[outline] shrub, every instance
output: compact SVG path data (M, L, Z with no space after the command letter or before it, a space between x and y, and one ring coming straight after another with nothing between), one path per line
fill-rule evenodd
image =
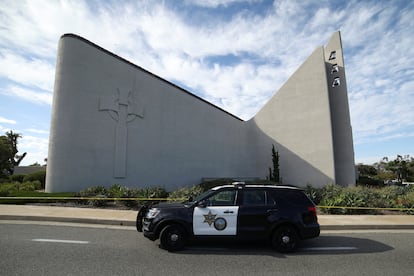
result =
M321 200L319 204L323 206L340 206L339 204L342 200L338 199L340 195L342 192L342 187L337 185L331 184L329 184L322 188L321 195L322 195ZM325 212L332 213L341 213L343 212L339 209L332 209L328 208L323 210L327 211Z
M384 186L384 181L382 180L373 178L369 176L360 176L358 180L358 184L362 184L363 185L379 187Z
M9 196L10 192L18 191L18 188L17 183L4 183L0 184L0 196L5 196L3 197Z
M368 203L370 200L370 196L369 191L367 194L366 189L365 189L361 187L348 187L342 190L344 191L340 197L342 200L339 204L341 205L339 206L354 207L368 207ZM366 213L370 210L358 209L345 209L344 212L346 214L359 214Z
M119 184L115 184L107 189L102 186L94 186L83 190L78 194L83 197L108 198L135 198L139 197L148 198L168 198L168 193L164 188L158 187L154 187L142 189L130 189ZM107 201L103 200L95 199L97 200L90 199L92 200L88 200L88 203L96 207L105 206ZM120 200L121 203L128 207L133 207L138 205L138 200ZM142 202L145 203L154 203L154 201Z
M323 194L322 199L320 203L323 206L329 206L352 207L367 207L370 201L370 193L366 190L370 188L358 187L346 187L346 188L336 185L328 185L323 188ZM326 212L334 214L356 214L367 213L368 210L353 209L341 208L327 208Z
M403 187L397 186L387 186L377 191L378 192L378 196L374 204L375 207L386 208L394 208L398 206L397 201L399 197L405 193Z
M93 197L99 195L106 195L107 191L105 187L103 186L94 186L90 187L79 192L82 197Z
M119 184L113 184L107 191L108 198L109 197L114 198L118 198L127 197L127 188L122 186Z
M7 182L9 183L4 183L0 185L0 192L7 192L9 194L14 192L18 192L19 191L19 187L20 183L18 182Z
M152 188L147 188L143 189L143 191L145 195L145 197L150 198L167 198L169 194L168 193L164 188L158 187L150 187Z
M158 199L159 198L167 198L169 194L164 188L158 187L150 187L148 188L140 189L137 191L138 195L138 197ZM148 201L143 201L140 203L146 205L149 204L154 204L159 202L159 200L152 200Z
M169 197L172 199L182 199L186 200L190 198L191 197L196 197L204 192L204 190L200 185L196 185L194 186L182 188L171 193Z
M14 174L9 176L9 180L13 182L18 182L23 183L24 179L26 175L24 174Z
M318 190L310 186L305 189L305 191L309 197L317 202L314 198L318 199L321 194L321 199L318 205L325 206L351 207L350 209L346 208L328 208L324 209L324 212L335 214L356 214L375 213L379 211L368 209L352 209L352 207L383 208L412 208L410 204L414 203L414 187L394 186L387 186L382 188L365 186L347 187L343 187L336 185L328 185Z
M409 191L404 197L403 208L411 208L412 210L407 211L407 213L412 214L414 214L414 191Z
M396 200L396 207L401 208L410 208L413 210L408 210L407 213L412 214L414 214L414 191L411 189L407 189L406 193L402 195L399 196Z
M88 203L89 204L96 207L102 207L106 205L106 200L100 200L99 198L106 198L107 191L105 187L101 186L93 186L81 191L80 194L80 196L84 197L88 197L92 198L94 197L98 199L94 200L95 199L91 199L87 201Z
M36 180L37 181L25 182L19 185L19 191L35 191L41 189L42 184L41 183L40 181Z
M305 189L304 191L307 196L317 205L320 203L323 197L323 189L319 188L315 188L308 184Z
M41 188L44 189L45 187L46 175L46 171L40 171L36 172L29 174L24 177L23 182L38 181L41 183Z
M126 189L123 197L128 198L135 198L140 197L141 191L142 190L136 189ZM132 208L130 207L135 207L139 205L139 201L137 200L124 200L120 202L127 207Z
M113 184L108 190L108 196L112 198L129 198L148 197L145 195L144 197L144 194L151 194L151 192L149 191L138 189L132 189L122 186L119 184ZM138 206L140 201L136 200L121 200L120 203L129 208Z

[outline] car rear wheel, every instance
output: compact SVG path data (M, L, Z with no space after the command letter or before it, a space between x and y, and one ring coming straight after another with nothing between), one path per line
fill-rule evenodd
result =
M282 226L278 228L277 228L274 233L272 237L272 244L275 249L279 252L283 253L292 252L296 250L299 239L299 237L295 228L291 226Z
M160 234L160 243L161 247L169 251L177 251L183 249L186 243L187 239L187 235L184 229L180 226L175 224L171 224L163 228Z

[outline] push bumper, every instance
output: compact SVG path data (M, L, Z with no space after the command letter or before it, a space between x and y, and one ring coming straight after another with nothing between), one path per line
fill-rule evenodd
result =
M158 237L156 234L154 226L154 224L152 224L152 221L147 219L144 219L143 222L143 231L144 237L145 237L151 240L152 241L154 241L159 238Z
M145 231L143 231L144 237L145 237L152 241L154 241L159 238L155 235L155 233L143 230Z

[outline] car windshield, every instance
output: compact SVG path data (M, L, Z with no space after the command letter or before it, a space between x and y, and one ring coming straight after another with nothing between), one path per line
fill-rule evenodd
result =
M209 190L201 194L195 198L191 200L192 201L188 203L191 203L197 202L201 200L202 200L202 199L207 197L211 194L215 192L214 190Z

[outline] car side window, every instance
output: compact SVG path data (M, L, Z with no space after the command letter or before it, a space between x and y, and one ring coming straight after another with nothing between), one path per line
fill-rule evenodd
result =
M283 198L281 194L275 191L269 191L268 194L268 205L279 205L282 200L283 202Z
M209 197L207 200L209 206L234 206L235 204L236 194L236 190L223 190L225 191L221 191Z
M269 201L271 202L272 198L274 200L275 204L279 205L281 204L287 206L303 206L308 204L309 200L304 193L297 191L273 191L269 193Z
M262 206L266 205L266 195L264 190L251 190L247 189L243 191L243 201L242 205L245 206Z

